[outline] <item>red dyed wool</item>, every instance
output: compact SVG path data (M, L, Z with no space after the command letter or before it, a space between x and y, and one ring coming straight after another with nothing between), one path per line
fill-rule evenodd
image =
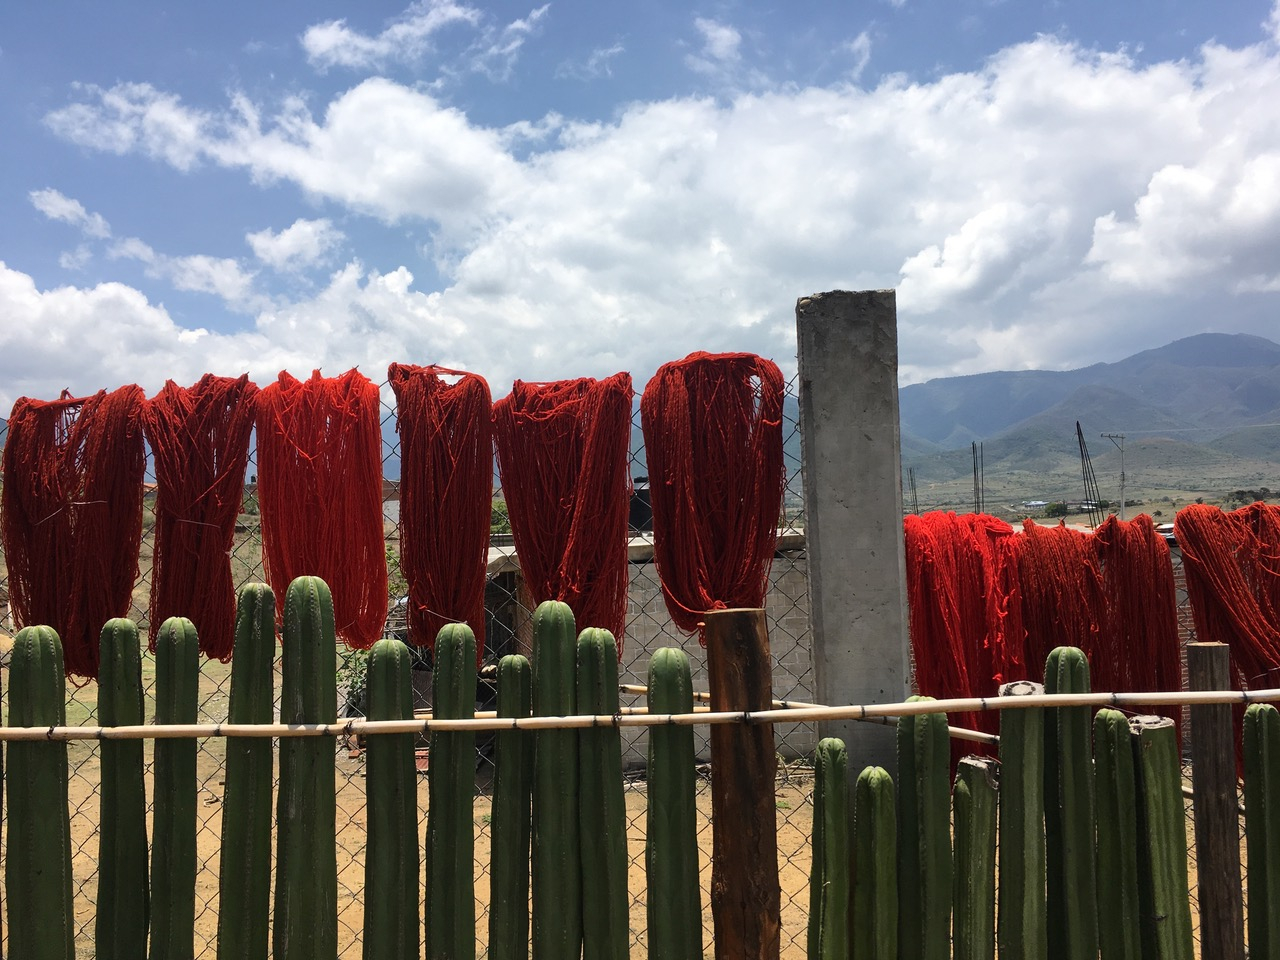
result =
M700 352L662 366L646 386L640 405L649 475L654 527L654 555L668 612L679 629L696 631L706 611L738 607L764 607L785 486L782 428L783 376L774 362L746 353L712 354Z
M551 599L563 601L573 610L579 627L602 627L613 632L621 657L627 598L627 527L630 486L628 458L633 390L629 373L620 373L600 381L588 378L548 383L515 382L512 393L493 405L493 424L502 485L523 577L535 603Z
M446 623L466 622L475 633L478 659L482 657L485 633L484 598L492 504L493 460L490 389L483 377L435 366L392 364L387 375L397 400L397 430L401 439L401 565L409 590L408 633L411 644L433 646L437 634ZM443 378L457 375L454 384Z
M1023 535L1015 538L1022 616L1026 637L1026 669L1030 680L1042 682L1045 662L1050 651L1057 646L1078 646L1088 656L1092 689L1113 690L1113 677L1101 643L1106 613L1106 604L1101 575L1088 535L1061 525L1045 528L1028 519L1024 521Z
M995 594L997 543L1014 532L1008 524L989 516L935 512L903 518L911 640L917 689L923 694L939 698L995 696L1001 681L1000 631ZM996 733L997 717L982 713L957 714L954 720L962 726ZM957 759L973 745L956 742Z
M367 649L381 636L388 605L386 561L383 528L379 394L377 386L354 369L336 378L322 378L318 370L305 382L285 373L258 394L257 441L264 566L281 615L288 585L298 576L317 576L325 580L332 593L337 633L352 647Z
M19 398L10 415L8 438L3 453L3 535L12 607L18 626L49 625L61 637L67 676L96 678L98 670L98 634L107 620L128 615L138 565L142 526L143 482L146 460L141 418L145 395L140 386L128 385L109 393L104 390L88 398L63 397L56 402Z
M1111 515L1092 535L1092 544L1101 570L1107 607L1102 656L1112 681L1107 688L1095 684L1095 689L1141 692L1176 690L1181 687L1181 656L1177 626L1176 594L1168 545L1156 531L1150 516L1141 515L1128 522ZM1164 708L1171 717L1180 720L1180 708Z
M1191 505L1180 510L1175 519L1175 533L1181 552L1198 641L1228 643L1236 679L1243 689L1280 686L1280 508L1259 502L1228 514L1209 505Z
M228 662L233 653L235 620L235 590L231 570L231 553L236 520L242 506L250 436L254 423L258 387L245 375L230 379L207 374L188 389L169 381L144 407L144 427L153 452L157 484L153 572L150 602L150 648L153 652L161 624L171 616L185 616L196 625L201 650L209 657Z

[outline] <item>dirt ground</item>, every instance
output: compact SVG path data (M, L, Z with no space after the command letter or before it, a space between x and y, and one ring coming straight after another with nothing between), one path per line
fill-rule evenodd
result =
M360 958L363 920L365 809L363 759L342 748L337 755L338 780L339 956L347 960ZM811 781L794 777L778 784L778 838L782 899L782 956L788 960L804 958L808 907L809 834L811 822ZM77 957L92 957L96 882L98 799L98 762L96 745L72 744L71 764L75 772L69 785L72 816L73 870L76 885ZM198 761L198 858L195 956L213 957L216 943L219 859L223 786L221 744L206 740ZM643 781L627 784L628 844L631 860L630 879L633 956L646 955L643 857L646 797ZM477 795L474 805L478 957L486 956L487 926L490 797ZM704 941L708 958L712 955L709 893L711 844L709 783L700 783L698 805L703 825L699 837L703 884ZM419 781L419 844L425 830L428 782L424 772Z

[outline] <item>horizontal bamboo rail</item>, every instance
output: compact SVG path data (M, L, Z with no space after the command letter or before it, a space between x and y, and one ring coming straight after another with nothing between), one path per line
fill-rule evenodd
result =
M962 727L948 726L949 738L994 745L998 745L1000 736ZM806 709L821 708L820 704L799 701L773 699L772 704L775 709ZM648 689L645 685L627 684L619 684L619 689L624 692L640 695L647 694ZM860 718L864 722L886 725L895 725L896 717L872 717ZM710 700L710 693L703 691L693 691L694 700L705 701ZM695 708L695 713L700 711Z
M503 718L487 717L469 720L397 720L371 721L358 719L316 724L247 724L213 723L180 725L11 727L0 727L0 741L50 741L257 737L356 736L472 730L491 731L518 729L579 729L606 726L625 727L718 725L723 724L803 723L837 719L858 720L942 713L1073 706L1118 707L1207 704L1243 704L1280 701L1280 687L1250 691L1220 691L1064 694L1029 696L949 699L834 707L821 706L757 711L711 711L682 714L635 714L631 715Z

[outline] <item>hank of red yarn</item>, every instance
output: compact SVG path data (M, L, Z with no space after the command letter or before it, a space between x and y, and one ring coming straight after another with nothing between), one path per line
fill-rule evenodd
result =
M160 625L171 616L185 616L195 624L204 655L227 662L234 651L235 593L230 559L237 517L242 505L251 431L254 425L258 388L245 374L235 379L207 374L188 389L169 381L144 407L145 432L152 449L157 487L155 511L154 558L150 603L150 649L154 651Z
M67 676L96 678L98 670L98 635L106 620L127 615L138 570L142 523L143 482L146 459L141 417L146 394L136 384L82 398L63 397L55 402L20 398L13 407L3 457L3 535L13 613L19 626L49 625L60 634Z
M1227 643L1238 682L1246 689L1280 686L1280 507L1257 503L1229 513L1208 505L1190 505L1179 511L1175 519L1175 533L1182 554L1190 603L1199 641Z
M736 607L763 608L774 553L785 485L782 430L783 376L775 363L748 353L713 354L698 352L662 366L647 385L640 404L648 467L654 526L654 555L667 608L676 625L687 632L696 631L706 611Z
M502 484L522 573L535 601L560 600L571 608L580 627L602 627L613 632L621 657L627 598L629 481L628 460L633 389L629 373L620 373L600 381L585 378L547 383L515 382L511 394L493 404L493 424Z
M1027 679L1042 682L1045 662L1050 651L1059 646L1079 647L1090 661L1091 688L1098 690L1112 690L1112 676L1102 640L1106 613L1106 603L1101 574L1088 534L1064 526L1041 526L1029 519L1024 521L1022 535L1015 538L1018 585L1025 636Z
M1107 609L1102 658L1103 678L1094 685L1098 689L1146 692L1177 690L1181 687L1181 660L1177 624L1177 601L1169 548L1149 516L1142 514L1127 522L1111 516L1093 532L1092 543L1102 573ZM1179 719L1180 708L1163 708L1173 719ZM1108 686L1101 685L1110 673Z
M408 634L411 644L432 646L438 632L446 623L465 622L475 633L478 658L482 658L485 634L484 598L492 504L493 457L490 389L483 377L438 366L391 364L387 375L397 400L397 428L401 441L401 567L408 585Z
M386 561L383 528L379 394L377 386L354 369L336 378L323 378L317 370L304 382L283 371L276 382L259 391L257 407L257 442L264 567L281 611L289 584L298 576L317 576L326 581L332 593L337 633L352 647L367 649L381 636L388 606Z

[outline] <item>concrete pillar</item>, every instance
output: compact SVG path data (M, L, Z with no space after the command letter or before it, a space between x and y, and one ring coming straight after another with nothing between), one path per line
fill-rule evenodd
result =
M898 414L896 301L894 290L850 292L834 291L799 299L796 309L812 649L818 702L830 705L898 702L907 696L909 649L904 560ZM820 735L841 737L848 745L851 778L871 763L896 772L894 728L853 721L824 723Z

